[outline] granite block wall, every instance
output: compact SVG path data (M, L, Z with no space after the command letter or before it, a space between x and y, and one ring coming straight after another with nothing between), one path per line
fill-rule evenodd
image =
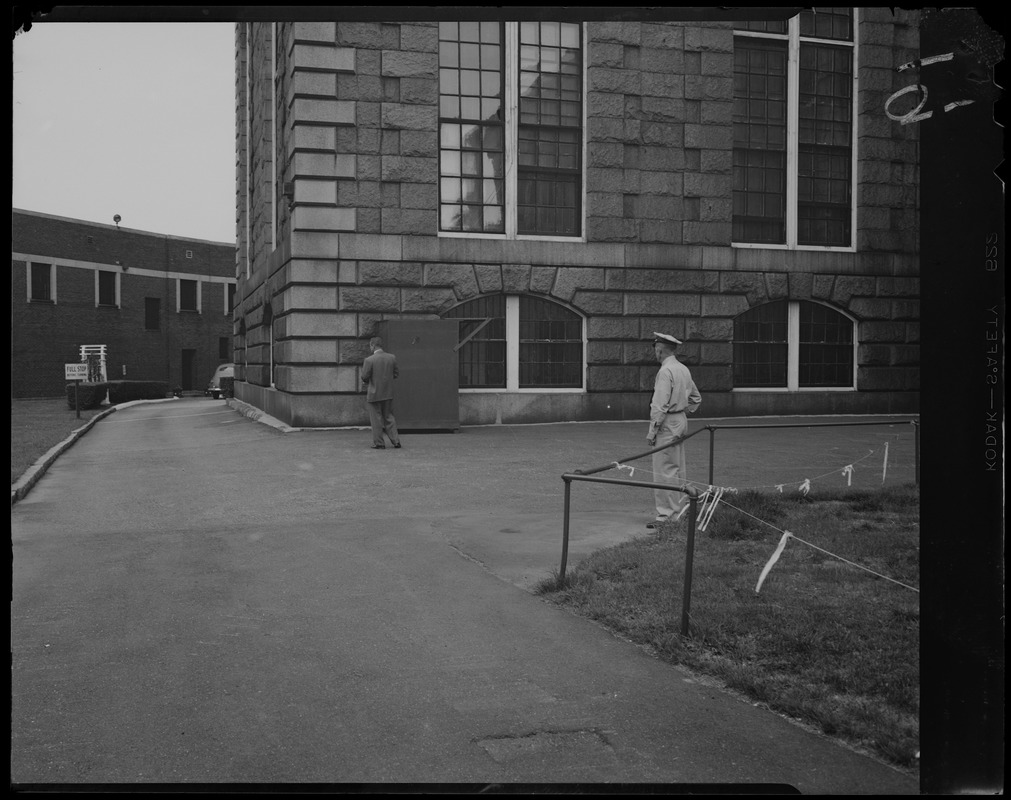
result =
M853 413L916 409L918 380L917 132L887 122L882 104L901 82L893 67L917 56L916 11L861 9L856 179L857 235L854 251L741 248L731 245L733 31L731 23L589 22L585 23L585 230L579 241L438 237L438 23L337 22L250 26L238 36L237 83L250 78L237 115L272 131L237 136L237 160L246 160L250 184L236 188L241 255L246 243L252 259L241 281L234 331L242 381L286 396L271 402L293 421L364 423L356 379L364 342L384 318L437 318L458 303L487 293L528 293L555 300L586 319L586 391L543 404L507 396L462 396L461 413L470 421L532 421L538 412L573 419L640 415L655 372L645 341L661 329L686 340L684 355L708 399L707 412L734 414L768 410L779 396L783 413ZM819 391L755 396L732 389L733 318L756 305L776 299L811 299L846 313L858 323L858 390L840 398ZM274 121L256 115L271 76L263 71L272 47L279 72ZM258 214L274 203L270 246ZM249 187L253 200L245 230L241 221Z

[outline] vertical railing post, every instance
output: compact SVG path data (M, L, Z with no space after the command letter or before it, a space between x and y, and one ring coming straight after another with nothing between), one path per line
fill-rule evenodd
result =
M564 489L564 502L563 533L562 554L557 587L559 590L563 588L564 584L567 562L567 555L569 540L571 479L563 475Z
M711 486L715 485L714 478L714 449L715 427L711 425L707 426L710 435L709 448L709 485Z
M685 573L683 591L681 634L686 637L689 635L689 627L693 558L698 502L695 496L689 495L689 519L686 552Z

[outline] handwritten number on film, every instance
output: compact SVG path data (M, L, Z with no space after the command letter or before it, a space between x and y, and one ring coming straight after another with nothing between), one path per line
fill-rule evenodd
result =
M928 119L933 115L933 110L920 113L927 102L928 96L927 87L921 84L915 84L906 87L892 94L885 103L885 113L891 119L903 125ZM889 109L892 103L898 98L910 92L920 92L920 102L911 110L904 114L893 114ZM896 69L901 72L909 69L928 66L935 63L949 61L955 56L952 52L942 55L934 56L906 63ZM958 107L972 104L974 100L959 100L944 105L944 111L948 112Z

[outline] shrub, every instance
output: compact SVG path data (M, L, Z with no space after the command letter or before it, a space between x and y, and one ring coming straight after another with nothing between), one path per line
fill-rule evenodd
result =
M68 382L66 386L68 404L69 408L93 409L98 408L107 397L108 383Z
M135 400L156 399L165 398L168 394L168 384L164 381L134 381L122 380L108 383L109 391L109 402L115 405Z

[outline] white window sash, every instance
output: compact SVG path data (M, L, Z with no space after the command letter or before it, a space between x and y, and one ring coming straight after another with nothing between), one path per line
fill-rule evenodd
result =
M845 318L852 327L852 366L850 384L846 386L823 387L815 386L800 386L799 378L800 344L800 301L790 300L787 307L787 385L772 387L733 387L732 392L821 392L825 391L836 392L856 391L858 368L857 360L859 344L857 322L847 314L836 308L831 309Z
M853 41L801 36L799 15L788 21L788 33L784 34L752 31L734 31L735 36L788 42L787 86L786 223L786 243L770 244L750 242L731 242L733 247L844 252L855 252L857 225L856 195L857 191L858 142L857 131L858 109L858 36L859 9L853 8ZM824 44L838 47L850 46L852 50L852 77L851 152L850 241L848 245L798 245L799 199L798 195L799 141L800 46L802 42L808 44Z
M505 321L506 333L506 391L516 391L519 387L520 333L519 310L519 296L509 295L506 299Z
M581 385L577 387L520 387L520 295L506 295L505 318L506 351L505 355L506 387L475 387L461 388L459 392L474 393L519 393L542 394L548 393L559 394L586 393L586 357L587 347L585 318L576 312L580 320L582 348Z
M504 67L505 105L506 117L504 129L505 143L504 163L505 175L505 238L515 239L517 235L518 145L518 78L519 22L505 22L505 50ZM514 298L507 298L507 309L509 300Z
M588 51L585 24L581 24L580 45L581 71L581 106L580 219L580 234L576 236L563 236L539 234L519 234L517 194L518 186L518 118L519 82L518 74L519 56L519 22L507 20L504 24L504 39L503 83L504 87L503 108L506 115L503 132L505 138L504 159L504 183L505 201L503 205L504 233L453 231L438 231L438 236L445 238L489 239L500 240L506 239L540 241L586 242L586 191L587 105L586 98Z
M787 387L788 391L797 391L799 387L799 355L800 307L798 302L791 300L788 304L788 342Z

